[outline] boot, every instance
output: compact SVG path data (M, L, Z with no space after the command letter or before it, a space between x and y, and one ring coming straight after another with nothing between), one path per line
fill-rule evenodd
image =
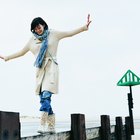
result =
M48 116L48 112L46 112L42 111L41 116L40 125L37 132L40 133L46 133L47 131L46 123L47 121Z
M56 133L55 130L55 114L51 114L53 115L48 115L47 124L48 122L48 131L46 132L51 133L53 133L51 134Z

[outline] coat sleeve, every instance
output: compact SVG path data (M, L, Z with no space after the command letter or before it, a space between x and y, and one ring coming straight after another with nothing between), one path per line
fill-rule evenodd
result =
M23 56L25 54L29 51L31 39L30 39L26 45L19 51L15 53L8 56L5 56L4 59L6 61L19 57Z
M60 31L56 31L56 35L59 40L67 37L71 37L84 31L88 30L88 28L86 24L85 26L83 26L74 30L70 31L66 31L64 32Z

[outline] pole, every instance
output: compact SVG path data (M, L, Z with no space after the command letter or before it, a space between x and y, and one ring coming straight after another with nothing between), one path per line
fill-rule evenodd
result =
M130 122L130 116L126 116L128 117L125 117L125 132L126 136L125 134L126 140L132 140L131 133L131 125L130 127L131 123L130 124L131 120Z
M86 140L86 135L85 120L85 115L83 114L71 114L71 138L69 139L74 140Z
M111 140L111 133L110 120L110 116L108 115L101 115L101 128L100 132L101 136L101 140Z
M130 93L128 93L128 102L129 110L130 120L131 134L132 135L134 135L134 128L133 115L133 110L132 112L133 104L132 91L132 87L130 86L129 85L130 89Z
M115 136L117 140L123 140L123 126L122 117L116 117L116 121L115 132Z

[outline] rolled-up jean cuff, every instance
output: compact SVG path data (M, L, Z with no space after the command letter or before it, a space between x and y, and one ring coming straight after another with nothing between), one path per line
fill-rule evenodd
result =
M40 105L41 103L40 111L43 111L48 112L49 115L53 114L53 111L51 105L51 99L52 93L48 91L43 91L42 93L41 91L40 98Z

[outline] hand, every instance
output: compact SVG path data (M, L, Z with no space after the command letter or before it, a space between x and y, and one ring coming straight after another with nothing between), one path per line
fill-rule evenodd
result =
M90 14L88 14L87 21L87 25L86 23L87 27L88 29L89 27L89 26L92 21L90 19Z
M0 58L4 60L4 57L2 56L0 56Z

